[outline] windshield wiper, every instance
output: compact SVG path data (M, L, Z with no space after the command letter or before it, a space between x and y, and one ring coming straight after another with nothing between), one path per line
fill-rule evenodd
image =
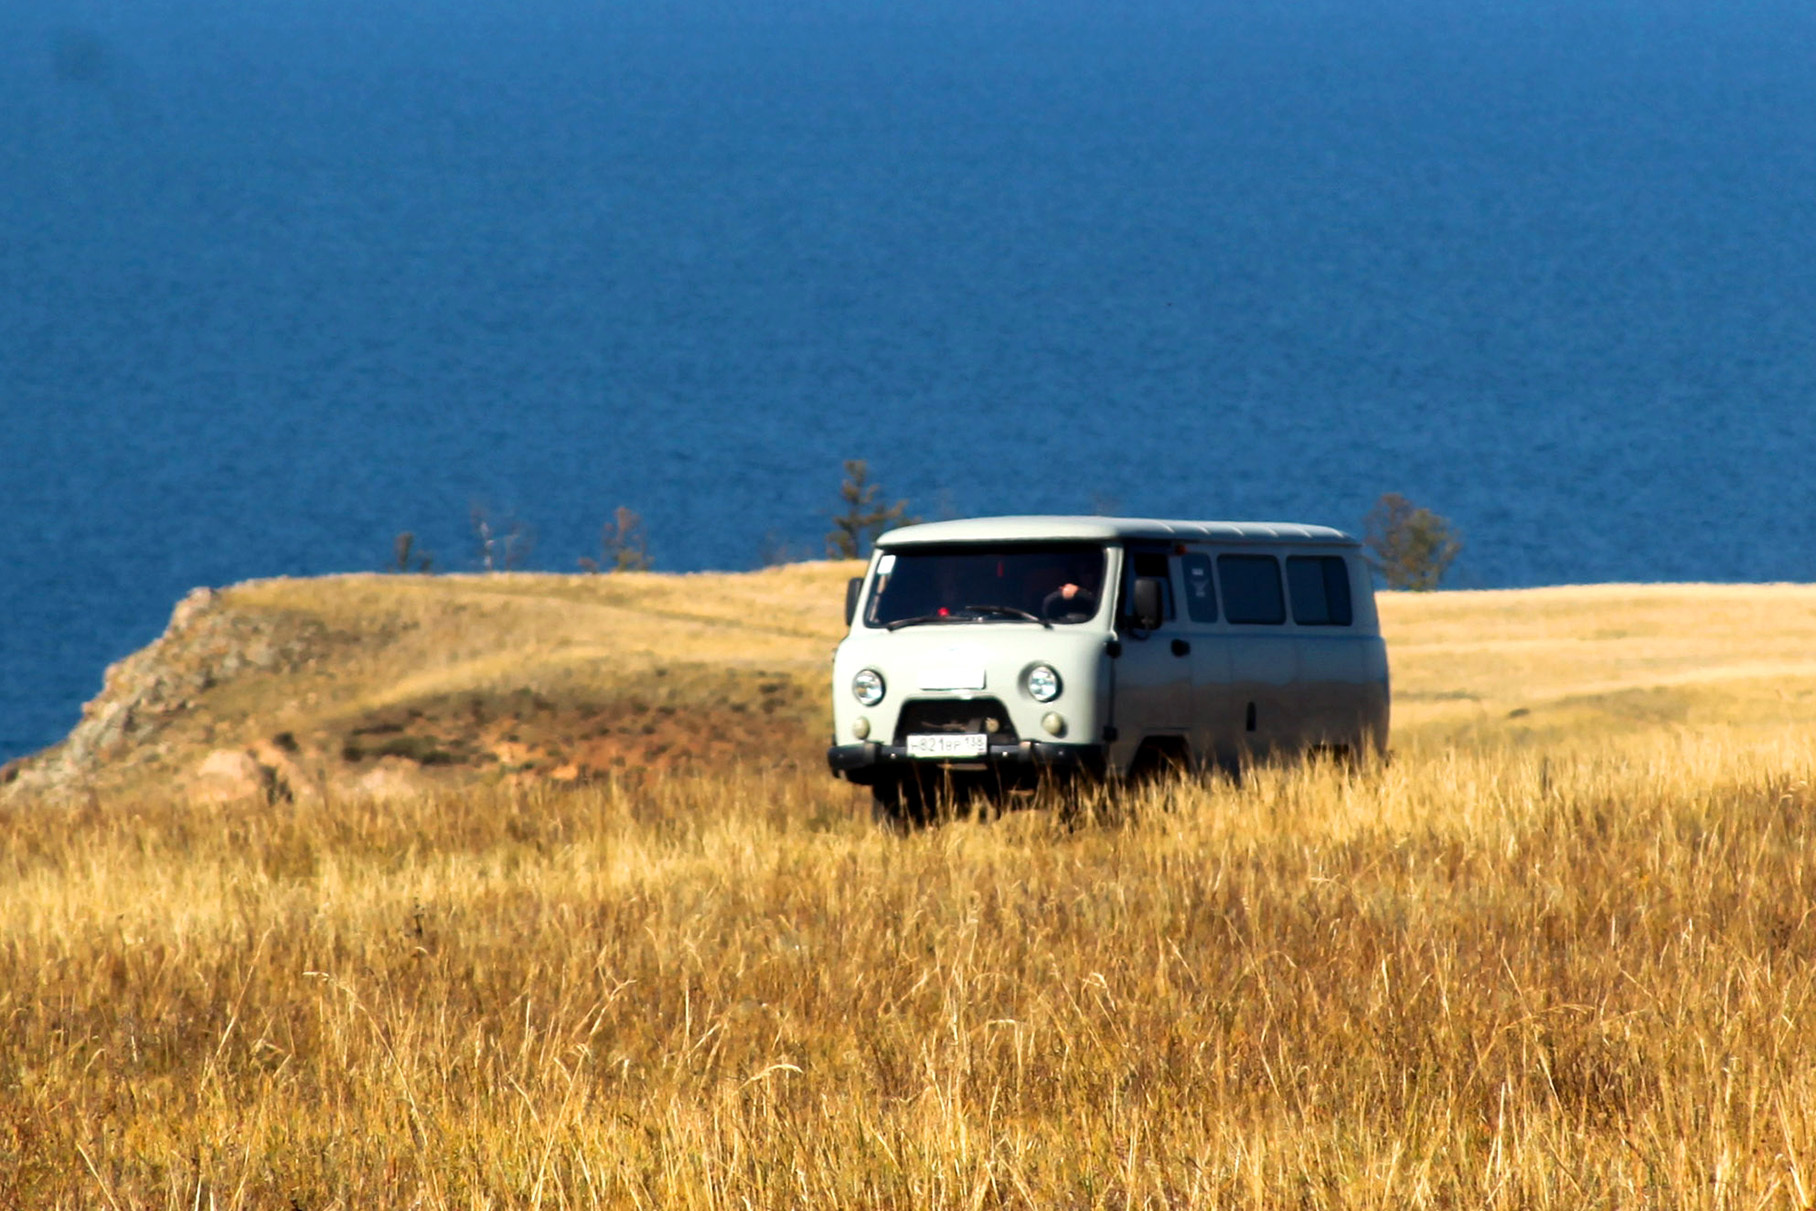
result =
M890 631L913 625L945 623L963 621L981 616L1007 618L1036 622L1048 629L1052 629L1053 624L1033 613L1016 607L996 604L980 604L955 607L937 614L921 615L894 620L884 625Z
M1052 629L1052 623L1029 611L1015 607L996 604L961 606L962 611L990 616L1015 618L1039 623L1047 629Z
M942 613L907 617L886 623L884 629L891 631L912 625L942 623L961 621L961 617L955 613Z

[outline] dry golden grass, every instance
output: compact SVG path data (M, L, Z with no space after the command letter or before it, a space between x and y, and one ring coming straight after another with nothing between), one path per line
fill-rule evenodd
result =
M1514 591L1380 595L1394 678L1395 747L1491 742L1567 744L1672 727L1769 733L1784 726L1816 724L1816 587L1786 585L1605 585Z
M68 811L14 803L0 822L0 1207L1557 1206L1811 1207L1816 1195L1816 866L1813 862L1809 673L1799 655L1816 596L1803 588L1581 589L1383 599L1397 679L1396 760L1382 769L1301 768L1157 789L1072 827L1039 810L894 838L869 828L857 796L816 771L749 768L565 789L501 786L387 801L353 797L201 805L145 792ZM805 617L797 660L824 659L821 592L836 625L838 567L764 583ZM684 588L625 578L649 609L696 614ZM693 657L651 631L656 658Z

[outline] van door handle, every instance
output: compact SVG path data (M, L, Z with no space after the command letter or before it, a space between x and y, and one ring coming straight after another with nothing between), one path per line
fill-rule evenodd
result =
M1189 655L1191 648L1189 642L1183 639L1176 638L1172 640L1171 649L1174 655L1181 657Z

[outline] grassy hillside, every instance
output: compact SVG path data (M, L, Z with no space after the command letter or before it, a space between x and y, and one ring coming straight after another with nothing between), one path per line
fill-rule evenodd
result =
M69 743L11 772L34 796L176 792L225 800L263 788L286 797L378 793L509 781L574 781L694 766L769 765L819 761L824 748L824 671L841 627L844 565L806 565L743 575L477 576L361 576L252 582L190 599L160 642L110 671L107 688Z
M692 769L818 767L828 726L826 664L842 630L842 584L856 564L809 564L745 574L567 576L360 576L252 582L186 601L163 640L117 667L70 743L7 771L14 797L177 793L200 799L390 793L506 782L581 781ZM1565 745L1669 727L1759 732L1816 719L1816 590L1787 586L1600 586L1509 592L1382 596L1394 676L1394 745L1402 751L1457 744Z
M1816 1199L1816 865L1811 862L1814 589L1779 587L1615 587L1383 598L1396 686L1395 760L1383 769L1269 769L1244 782L1164 785L1074 826L1034 811L897 838L872 830L855 794L818 770L824 674L846 569L822 564L737 577L359 579L243 585L194 612L111 692L153 722L127 725L98 705L90 753L119 744L72 807L16 792L0 820L0 1207L636 1207L1811 1206ZM591 760L569 721L605 721L598 751L646 760L666 733L693 740L711 710L769 739L759 755L669 761L660 776L566 771ZM196 765L270 748L298 763L293 794L225 794ZM459 760L348 754L347 745L429 735ZM382 797L348 789L380 768L399 772ZM534 751L517 762L478 751L515 742Z

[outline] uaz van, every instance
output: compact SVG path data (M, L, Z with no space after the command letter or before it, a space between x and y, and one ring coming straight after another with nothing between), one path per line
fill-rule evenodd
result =
M973 519L907 526L880 536L866 573L847 586L848 634L836 651L833 679L835 736L827 758L835 775L872 788L879 818L896 822L922 818L931 788L1007 790L1074 775L1129 776L1170 765L1238 767L1245 761L1315 749L1355 755L1385 750L1389 720L1389 672L1369 574L1357 541L1338 530L1310 525L1027 516Z

